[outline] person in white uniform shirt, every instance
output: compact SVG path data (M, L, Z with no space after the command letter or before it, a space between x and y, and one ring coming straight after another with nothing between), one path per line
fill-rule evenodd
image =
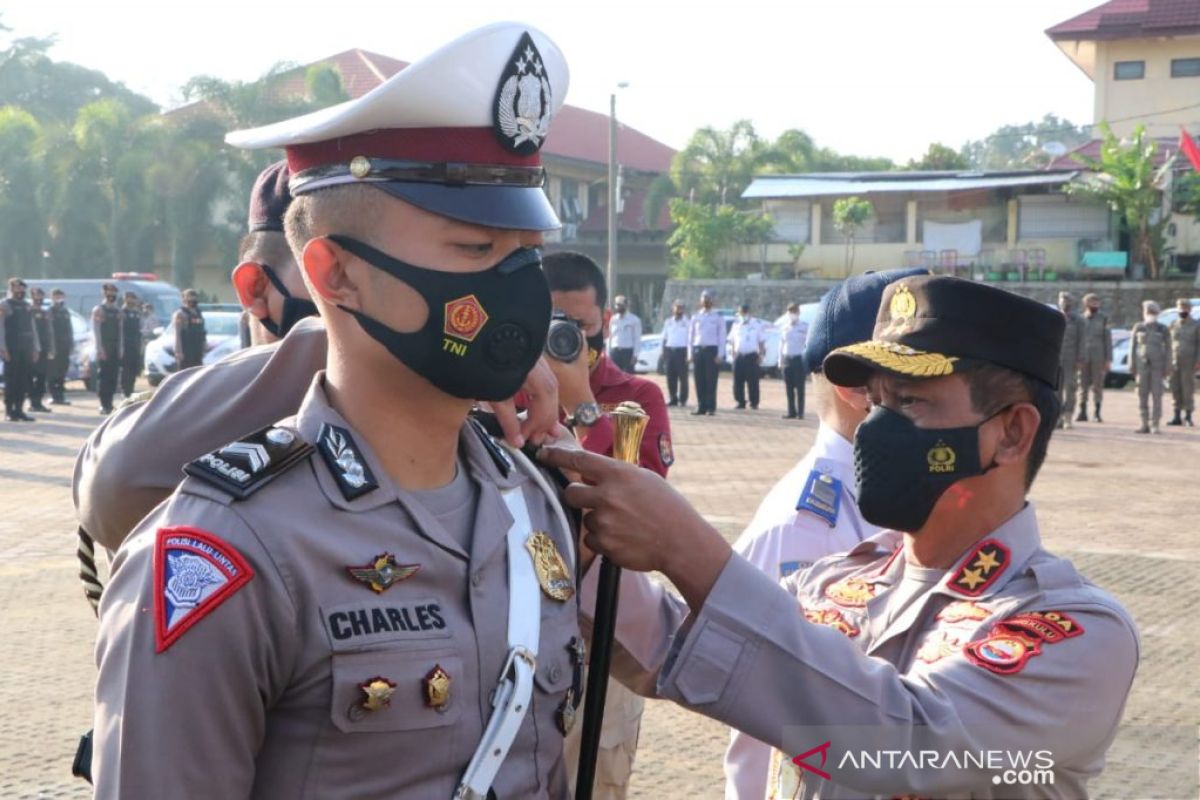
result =
M685 314L682 301L676 299L672 305L672 315L664 323L662 334L663 349L669 397L668 406L687 406L689 393L688 380L688 360L687 356L691 321Z
M918 268L869 274L848 279L824 295L812 324L801 360L813 365L813 390L819 421L817 437L808 453L771 489L733 549L770 577L778 581L830 554L848 551L866 538L880 530L863 519L858 507L852 442L855 429L865 419L869 405L865 389L835 386L824 378L821 365L826 355L836 348L870 339L884 286L900 278L926 273ZM777 786L778 759L772 759L772 748L745 733L733 729L724 764L727 800L765 800L769 787Z
M692 364L697 396L697 408L692 415L715 414L717 385L720 364L723 358L723 347L725 340L725 323L723 317L713 309L713 293L705 289L701 295L701 309L692 317L689 338L689 360Z
M810 324L800 318L799 305L792 301L787 308L788 319L783 325L779 358L777 366L784 377L787 408L786 419L803 419L805 414L805 380L807 372L805 365L804 353Z
M628 310L627 300L625 296L619 295L614 298L614 313L611 318L610 323L609 356L618 367L627 373L635 373L635 357L642 335L642 326L640 318Z
M765 327L763 322L750 314L750 306L744 302L739 309L739 314L728 333L728 341L732 347L734 382L733 393L737 409L745 409L748 389L749 402L752 409L758 409L760 396L759 385L761 360L765 353Z

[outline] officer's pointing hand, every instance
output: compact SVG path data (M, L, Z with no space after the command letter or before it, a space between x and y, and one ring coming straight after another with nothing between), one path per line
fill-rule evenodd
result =
M520 420L513 399L489 404L503 431L505 441L518 449L528 441L539 444L554 433L559 421L559 396L557 379L543 356L528 374L522 387L527 403L527 412L525 421Z

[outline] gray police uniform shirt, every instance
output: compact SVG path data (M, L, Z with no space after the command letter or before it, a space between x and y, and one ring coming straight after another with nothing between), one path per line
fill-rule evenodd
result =
M848 551L880 530L862 519L857 503L852 444L822 421L811 449L767 494L750 523L733 546L734 550L766 575L778 580L810 567L821 558ZM772 747L734 729L725 755L726 797L730 800L761 800L766 797L772 754Z
M1100 311L1096 311L1092 316L1083 315L1083 342L1081 360L1093 363L1112 361L1112 340L1109 329L1107 316Z
M1066 380L1066 373L1074 373L1078 362L1084 359L1084 338L1086 328L1084 318L1075 312L1064 313L1066 323L1063 341L1060 364L1064 371L1064 380Z
M502 467L497 448L488 446L468 422L461 435L458 458L480 490L469 552L413 496L394 485L364 443L328 404L321 386L319 374L294 421L279 423L308 443L342 428L338 452L311 454L241 501L204 479L190 477L121 546L101 606L93 768L98 798L288 797L450 797L482 735L507 650L508 582L506 535L512 521L500 491L521 489L535 530L547 531L565 558L572 534L559 528L551 501L522 470ZM560 798L569 793L556 714L574 678L569 646L579 634L576 601L559 602L542 594L539 655L531 707L493 785L499 797ZM394 555L397 580L380 593L349 570L376 568L384 555ZM439 707L429 700L427 682L439 668L449 679L448 701ZM389 704L367 709L367 688L384 686L394 684Z
M299 321L282 341L237 352L214 364L169 375L147 402L126 406L104 420L89 437L76 459L72 494L81 526L99 543L114 552L138 522L169 496L182 479L182 466L193 459L297 412L315 374L326 365L327 338L323 323L316 317Z
M1140 655L1136 629L1128 612L1108 594L1084 580L1069 562L1042 549L1033 506L1029 505L968 550L933 588L893 614L893 592L906 575L901 533L886 531L862 543L847 555L828 558L779 584L736 554L727 563L702 607L688 616L687 605L642 574L623 572L613 668L617 677L638 691L669 699L742 730L784 752L785 761L840 737L826 752L828 782L806 771L799 797L826 798L915 795L941 797L1085 797L1088 780L1099 774L1120 719ZM917 747L936 747L945 765L952 751L966 772L897 762L896 769L856 769L845 758L869 737L879 737L895 749L898 739ZM1005 750L1017 758L1031 750L1050 751L1055 772L1054 785L996 785L996 771L975 766L962 754ZM591 609L598 569L591 568L583 583L581 609ZM847 745L846 726L853 726L855 740ZM822 767L819 753L805 762Z
M1139 371L1150 369L1163 374L1172 361L1172 343L1169 329L1160 322L1137 322L1132 328L1130 335L1132 339L1130 361Z

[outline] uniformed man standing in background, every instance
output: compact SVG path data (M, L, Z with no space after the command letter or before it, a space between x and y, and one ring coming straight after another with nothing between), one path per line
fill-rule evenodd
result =
M122 347L120 382L123 396L128 399L133 395L136 381L142 369L143 361L143 343L141 325L143 317L138 295L132 291L126 291L124 297L124 306L121 311Z
M1094 401L1094 422L1102 422L1100 413L1103 395L1104 382L1112 361L1112 340L1107 317L1100 309L1100 298L1092 292L1084 295L1082 364L1080 370L1081 395L1079 409L1076 421L1088 421L1087 410L1089 388L1092 392Z
M733 546L733 550L767 575L778 580L808 568L824 556L847 551L880 530L863 519L858 507L852 440L857 427L866 418L870 404L865 389L836 386L824 378L822 362L834 349L870 339L884 287L893 280L925 273L921 270L909 269L851 277L824 295L811 325L803 357L813 365L813 391L819 422L816 438L810 450L767 494L747 527ZM763 800L777 783L780 764L772 759L772 747L734 729L725 757L726 795L727 800Z
M1057 390L1062 410L1057 427L1068 429L1072 428L1072 414L1075 407L1076 395L1079 373L1083 366L1084 338L1084 320L1073 310L1074 302L1072 295L1068 292L1058 292L1058 306L1066 321L1060 364L1062 379Z
M16 277L8 279L8 295L0 304L0 357L4 362L4 392L7 421L36 421L24 411L24 403L29 391L32 369L40 354L40 346L29 303L26 299L27 284L23 279Z
M1174 417L1166 424L1174 426L1185 424L1190 427L1195 426L1193 421L1195 386L1195 373L1200 370L1200 324L1191 315L1191 304L1187 298L1177 298L1178 318L1170 325L1171 347L1170 387L1174 406Z
M663 323L662 340L669 399L668 406L686 406L689 398L688 353L688 344L691 321L685 314L682 301L676 299L672 304L672 315Z
M70 312L65 303L65 293L60 288L54 288L51 293L52 304L49 311L53 340L54 358L50 366L48 378L48 386L52 405L69 405L70 403L65 397L65 381L70 365L70 357L74 349L74 331Z
M728 334L727 339L731 346L733 359L733 393L737 409L746 409L747 393L751 409L758 409L760 394L761 361L765 353L765 336L764 323L751 315L749 304L743 303L739 309L739 313Z
M91 317L98 372L96 383L101 415L111 414L114 409L112 405L118 382L121 358L122 330L121 332L122 313L117 304L118 287L110 282L102 285L103 302L93 308Z
M725 323L723 317L713 309L713 295L708 289L701 292L700 309L692 317L689 335L689 361L692 365L698 406L692 415L715 415L719 366L724 359L723 354L726 337Z
M784 379L787 409L784 419L803 419L805 414L805 389L806 373L805 350L809 329L808 323L800 319L799 305L792 301L787 308L788 320L783 326L778 364L779 369Z
M41 356L33 365L31 372L30 391L30 407L33 412L48 413L52 410L44 406L43 399L47 392L50 362L55 358L54 341L49 308L45 302L45 291L40 287L34 287L30 293L32 302L31 311L39 343L42 349Z
M511 395L538 361L550 319L550 297L536 247L557 221L543 190L537 151L566 92L566 67L554 43L533 29L505 23L474 31L397 74L367 96L324 111L229 137L233 144L256 147L287 145L294 199L285 227L329 334L327 370L317 375L297 415L196 460L179 490L121 547L101 609L94 777L97 797L483 797L560 798L570 794L561 740L573 713L568 691L580 685L582 652L575 597L573 534L542 474L516 452L504 450L467 417L474 398L497 400Z
M1131 330L1130 372L1137 382L1141 424L1136 433L1160 433L1160 423L1162 412L1162 398L1168 367L1172 363L1171 338L1169 330L1157 320L1160 308L1156 301L1146 300L1143 304L1143 320L1135 324ZM1149 401L1152 396L1152 408Z
M182 294L183 306L174 313L172 322L175 334L176 371L202 365L206 348L206 329L203 315L198 306L198 293L193 289L188 288Z
M640 318L629 310L627 299L624 295L617 295L613 302L613 312L610 322L609 356L618 367L628 373L634 373L636 358L642 335L642 324Z

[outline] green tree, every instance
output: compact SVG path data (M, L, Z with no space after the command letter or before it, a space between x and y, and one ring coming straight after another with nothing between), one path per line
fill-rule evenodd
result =
M1170 218L1161 212L1162 193L1159 187L1165 170L1170 169L1170 162L1160 169L1155 166L1158 144L1147 136L1143 125L1137 125L1127 144L1118 139L1105 123L1100 129L1103 137L1099 158L1076 156L1076 160L1094 174L1087 179L1067 186L1069 194L1102 201L1116 213L1131 237L1131 262L1144 264L1151 278L1159 278L1165 252L1165 239L1163 231Z
M0 110L0 275L42 276L43 267L44 235L45 230L44 213L37 197L40 169L41 126L31 114L13 106L2 106Z
M732 245L764 242L773 227L768 216L738 209L728 204L714 206L689 202L680 198L671 200L671 216L675 227L666 243L677 261L672 271L674 276L696 278L729 276L730 264L724 258Z
M857 232L865 223L873 212L871 204L867 200L854 196L838 199L833 205L833 216L835 227L846 237L846 253L845 260L846 276L850 276L853 266L855 240Z
M1045 114L1042 119L1017 125L1004 125L983 139L967 142L960 152L971 168L995 170L1018 169L1038 169L1046 167L1056 156L1047 150L1048 146L1057 152L1057 145L1069 150L1090 141L1091 137L1086 126L1080 126L1051 114Z
M935 142L930 144L926 152L920 159L910 160L907 169L914 170L947 171L964 170L969 168L969 163L965 157L951 148L939 142Z

